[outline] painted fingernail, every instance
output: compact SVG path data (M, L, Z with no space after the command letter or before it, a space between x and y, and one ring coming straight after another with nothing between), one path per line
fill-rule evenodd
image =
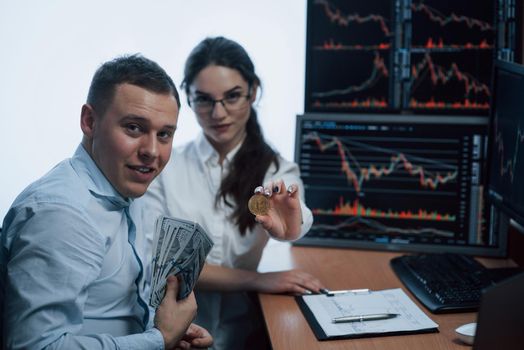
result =
M264 190L265 189L261 186L259 186L255 188L254 193L257 194L261 194Z
M267 189L264 191L265 196L266 195L267 196L271 196L271 191Z
M295 186L291 185L289 187L288 185L287 192L290 193L294 193L296 189L295 190Z
M275 193L279 193L280 191L279 187L278 186L274 186L273 188L273 192Z
M324 288L320 288L319 291L323 294L329 294L330 292L328 289Z
M311 295L312 293L312 291L308 290L304 290L304 294Z

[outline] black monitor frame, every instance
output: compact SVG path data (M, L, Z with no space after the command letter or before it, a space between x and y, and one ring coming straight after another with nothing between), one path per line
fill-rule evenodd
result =
M504 189L500 188L500 178L496 173L500 168L499 159L496 159L499 145L497 142L498 137L496 124L498 119L498 113L504 109L499 106L508 95L499 93L501 75L507 74L515 76L522 80L521 84L524 88L524 66L519 64L501 60L497 60L494 65L492 87L493 85L493 93L490 113L488 165L490 170L488 173L488 203L492 205L490 213L492 225L491 230L506 230L510 220L513 220L521 230L524 225L524 203L521 203L521 208L517 208L512 199L508 197L513 193L503 193ZM512 103L519 103L521 106L520 125L513 125L524 129L524 98L517 95L522 96L522 91L514 91ZM519 165L524 161L523 153L524 149L520 151ZM507 139L504 140L509 147L513 147L514 143ZM513 192L507 189L506 192Z
M507 21L513 21L515 15L501 7L505 1L483 0L475 6L466 1L440 3L435 1L413 3L409 2L388 1L348 2L337 0L307 0L307 19L304 112L309 113L395 113L463 115L489 115L489 85L492 62L495 57L513 57L515 38L507 33ZM452 21L443 26L437 17L445 15L458 15L470 21ZM466 25L472 21L477 25Z
M345 114L310 113L297 116L295 147L295 160L302 170L300 155L302 139L302 123L306 121L348 121L359 123L379 122L404 124L408 123L428 124L435 123L443 125L443 130L458 125L482 128L484 137L487 132L488 118L483 116L443 116L384 114ZM443 252L462 253L470 255L495 256L506 256L507 238L505 234L497 237L498 242L497 246L475 245L426 244L414 243L405 244L403 243L397 244L395 240L383 243L374 241L353 239L334 239L330 237L312 237L307 235L294 243L295 245L355 248L382 250L439 253ZM305 180L306 192L306 203L313 209L308 201L308 184ZM384 201L391 201L391 197L384 197ZM484 168L479 170L484 172ZM483 149L485 152L485 143Z

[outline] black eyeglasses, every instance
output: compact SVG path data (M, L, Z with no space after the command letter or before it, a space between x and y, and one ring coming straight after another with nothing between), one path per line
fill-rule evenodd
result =
M204 114L211 113L214 108L216 103L221 103L224 108L229 112L232 112L244 109L247 105L247 102L251 96L251 94L244 95L240 92L232 92L227 94L224 98L216 100L204 95L200 95L193 98L189 100L189 105L193 108L195 112Z

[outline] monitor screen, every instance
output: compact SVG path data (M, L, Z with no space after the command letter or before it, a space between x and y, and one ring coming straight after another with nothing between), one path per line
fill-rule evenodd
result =
M524 222L524 187L521 182L524 177L524 66L514 63L497 61L494 67L493 81L494 91L492 102L490 130L489 177L489 199L494 208L492 208L492 215L496 214L493 210L497 209L522 226Z
M510 35L505 34L505 21L515 19L511 11L504 11L504 17L495 14L503 11L495 0L477 0L474 7L469 0L442 1L438 0L411 1L379 0L355 1L339 0L308 0L307 19L305 100L305 112L352 113L368 112L373 113L408 111L416 114L489 115L490 76L493 59L501 49L512 53ZM499 40L506 37L509 43Z
M368 114L307 114L297 116L295 158L300 167L307 205L314 212L314 223L310 231L295 244L426 252L451 252L493 256L505 254L506 245L505 236L492 236L483 220L484 196L483 180L488 117Z

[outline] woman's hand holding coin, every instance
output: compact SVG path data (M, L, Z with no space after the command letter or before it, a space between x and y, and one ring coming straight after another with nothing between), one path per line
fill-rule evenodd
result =
M296 239L300 235L302 219L298 187L295 183L286 188L284 182L280 180L256 188L253 195L248 202L248 207L251 213L255 214L255 220L259 223L275 238L285 240Z

